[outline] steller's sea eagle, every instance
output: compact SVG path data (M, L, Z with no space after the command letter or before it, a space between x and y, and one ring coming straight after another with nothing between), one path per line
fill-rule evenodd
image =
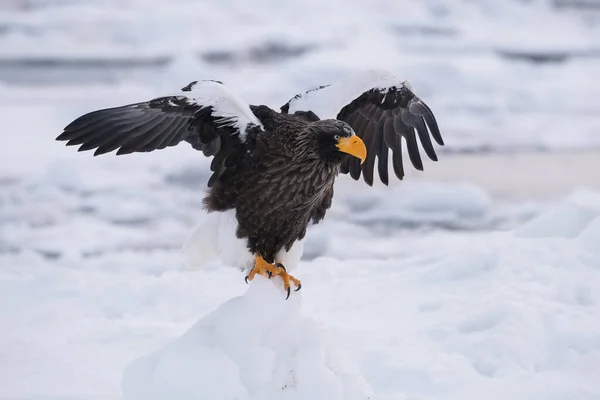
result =
M381 182L388 184L388 158L390 149L393 171L398 179L403 179L402 142L403 137L411 163L419 171L423 166L417 143L417 135L426 155L432 160L438 161L430 136L441 146L443 142L435 117L429 107L414 94L409 84L386 72L369 71L352 79L310 90L294 97L276 111L265 105L248 105L219 81L195 81L182 88L180 93L138 103L90 112L74 120L56 139L71 145L80 145L79 151L95 149L94 156L117 150L117 154L155 151L185 141L211 159L211 172L204 204L208 212L235 212L235 235L244 242L255 261L245 280L252 280L256 274L281 277L289 299L292 282L298 291L301 286L300 281L289 274L282 263L282 255L304 238L309 223L317 223L323 219L332 202L334 182L339 173L348 174L357 181L361 175L368 185L373 185L375 164Z

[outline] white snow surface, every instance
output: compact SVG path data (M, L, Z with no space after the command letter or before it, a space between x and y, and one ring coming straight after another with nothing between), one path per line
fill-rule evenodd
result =
M567 13L557 12L547 0L524 2L512 0L500 3L490 0L464 2L453 0L426 0L417 3L407 0L393 1L383 0L367 3L358 0L321 2L317 0L289 1L282 8L276 0L259 0L249 3L242 0L212 1L177 0L167 3L157 0L17 0L23 7L0 7L0 20L11 28L2 40L2 55L47 55L64 54L76 56L97 55L142 55L181 52L185 50L221 50L229 48L246 48L266 40L280 40L293 44L313 44L323 47L347 46L357 41L361 47L374 42L379 48L389 48L393 44L406 48L484 51L497 48L535 50L586 50L598 45L598 38L594 36L596 25L582 24L582 20ZM537 24L538 35L531 35L531 23ZM39 46L35 39L43 35L46 46ZM409 37L401 40L402 33Z
M472 186L416 183L366 189L348 180L340 180L336 201L326 220L308 232L304 258L294 272L304 286L286 302L278 281L257 280L246 286L241 271L210 262L201 269L189 269L177 253L195 223L202 191L180 185L198 178L194 169L144 174L133 161L128 170L111 176L110 163L91 174L71 161L43 176L1 181L0 320L0 399L73 399L166 398L197 399L210 392L216 398L342 398L345 389L372 399L460 399L593 400L600 396L596 370L600 369L600 299L595 289L600 281L600 192L578 190L564 200L536 209L537 218L512 224L516 229L484 231L478 228L487 225L497 205L483 190Z
M273 284L260 277L243 296L232 299L194 325L180 339L126 367L123 383L125 399L181 398L256 399L414 399L596 399L600 394L596 373L600 365L600 299L593 287L600 281L598 244L600 240L600 192L576 191L560 205L514 231L470 235L428 234L421 238L381 239L378 247L360 245L362 238L340 240L339 252L365 253L361 260L322 257L304 265L300 272L308 289L285 302L279 281ZM322 323L299 316L303 299L305 312ZM387 258L374 257L368 254L381 254L384 247L389 251ZM583 224L580 214L589 213ZM559 212L564 217L551 220ZM339 352L343 342L346 352Z
M336 348L333 337L326 336L319 322L300 316L301 294L296 295L291 301L282 301L283 292L265 278L258 276L244 295L230 300L195 324L182 336L155 353L137 360L126 368L122 384L125 400L182 399L207 399L232 400L258 399L370 400L370 390L357 365L343 357Z

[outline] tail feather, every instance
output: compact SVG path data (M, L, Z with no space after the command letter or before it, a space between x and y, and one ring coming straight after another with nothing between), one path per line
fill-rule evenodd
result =
M197 226L187 239L182 248L182 254L188 266L193 269L199 269L213 263L220 263L241 269L245 269L252 265L254 260L252 255L247 248L245 240L236 237L237 223L234 210L224 212L204 212Z
M244 270L252 268L254 261L254 255L249 252L246 240L237 238L236 233L238 224L235 215L235 211L231 210L224 212L203 212L197 226L187 239L181 250L187 265L192 269L200 269L211 264L222 264ZM277 256L277 260L285 265L288 270L294 269L299 263L303 249L303 241L297 241L288 252L280 251Z

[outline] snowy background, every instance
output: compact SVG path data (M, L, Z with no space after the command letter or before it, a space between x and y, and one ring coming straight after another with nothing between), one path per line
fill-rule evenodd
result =
M277 1L5 0L0 3L0 351L0 400L47 400L176 399L473 399L600 400L600 175L600 1L476 0ZM215 264L199 270L188 267L179 249L201 217L201 203L209 162L186 145L150 154L94 157L53 141L67 123L85 112L171 93L195 79L221 79L249 101L278 107L295 94L363 68L386 68L404 76L435 112L446 142L438 163L425 163L425 172L410 171L403 182L371 187L340 177L334 203L325 221L310 231L302 264L295 274L303 283L303 290L284 303L272 283L257 280L248 288L240 271Z

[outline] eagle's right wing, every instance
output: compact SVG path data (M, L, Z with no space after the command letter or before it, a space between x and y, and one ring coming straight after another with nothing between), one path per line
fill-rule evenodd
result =
M194 148L203 152L205 156L214 156L210 169L215 172L209 181L209 187L219 178L226 168L234 166L231 160L227 162L228 158L234 158L245 150L245 141L248 133L262 130L262 126L248 105L227 89L222 83L215 81L201 81L191 83L182 89L181 94L156 98L152 100L118 107L93 111L78 118L68 125L56 140L67 141L67 146L79 145L79 151L83 151L95 149L95 156L117 150L117 155L139 152L148 152L176 145L183 141L189 142Z
M367 158L361 166L359 159L350 157L342 166L342 173L349 173L353 179L358 180L362 173L365 183L373 185L376 158L379 177L384 184L388 184L388 156L391 149L392 166L395 174L399 180L405 176L402 155L403 140L405 143L409 158L413 166L419 170L424 169L418 145L419 140L426 155L432 160L438 161L430 135L439 146L444 144L435 116L426 103L414 94L409 83L385 71L366 71L350 78L330 85L321 86L297 95L280 108L282 112L292 114L312 112L322 119L331 118L342 120L350 124L356 133L364 142L367 148Z

